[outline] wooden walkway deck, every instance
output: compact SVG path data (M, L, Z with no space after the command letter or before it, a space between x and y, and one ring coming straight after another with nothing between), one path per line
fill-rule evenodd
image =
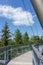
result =
M28 52L23 54L11 60L7 65L32 65L32 51L30 51Z

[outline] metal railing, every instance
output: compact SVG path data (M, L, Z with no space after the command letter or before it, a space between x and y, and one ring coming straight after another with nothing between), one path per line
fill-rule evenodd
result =
M29 51L30 47L29 49L29 45L17 45L15 46L11 46L1 47L0 50L0 65L6 65L12 58L17 57L17 56L22 54L28 51Z
M38 46L34 47L36 46L32 46L33 56L33 65L43 65L43 55L40 53L38 48L36 47Z

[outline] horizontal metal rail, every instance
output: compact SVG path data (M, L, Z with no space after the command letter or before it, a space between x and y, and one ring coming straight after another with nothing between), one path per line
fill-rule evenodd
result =
M33 56L33 65L43 65L43 55L40 53L38 48L37 48L33 45L32 44Z

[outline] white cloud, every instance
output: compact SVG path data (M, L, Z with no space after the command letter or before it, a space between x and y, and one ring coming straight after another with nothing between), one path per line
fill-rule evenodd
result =
M34 22L33 17L31 13L27 11L24 11L21 7L15 8L14 8L10 6L2 5L0 5L0 16L3 16L9 19L12 19L13 20L13 24L16 25L27 25L25 26L30 25L34 24ZM28 15L28 19L27 17Z

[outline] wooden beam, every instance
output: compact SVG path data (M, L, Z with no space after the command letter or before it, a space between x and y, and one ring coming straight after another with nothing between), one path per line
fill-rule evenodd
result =
M43 0L31 0L31 2L34 8L39 19L39 21L43 29Z

